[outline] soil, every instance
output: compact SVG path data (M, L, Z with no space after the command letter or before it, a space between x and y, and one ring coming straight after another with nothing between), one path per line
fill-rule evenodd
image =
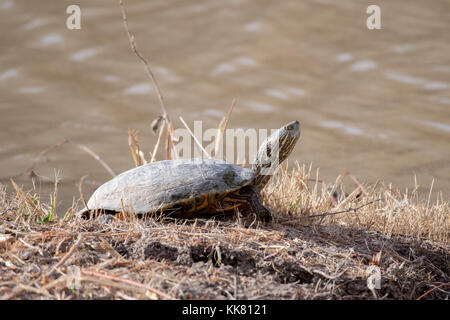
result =
M300 226L288 221L279 221L269 224L254 224L249 227L236 220L157 220L113 221L109 223L71 218L66 221L27 224L17 220L12 211L1 216L0 233L6 237L0 244L0 299L419 299L449 299L450 261L448 246L435 244L427 240L413 239L400 236L388 237L382 234L339 225L324 226L318 225ZM381 276L378 289L369 290L367 283L374 270L379 270Z

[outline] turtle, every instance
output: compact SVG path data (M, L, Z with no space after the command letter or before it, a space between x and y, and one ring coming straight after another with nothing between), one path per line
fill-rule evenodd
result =
M158 161L140 166L121 173L97 188L90 198L85 208L79 211L77 215L86 218L99 213L108 214L125 213L140 216L160 212L171 216L184 218L207 217L217 214L233 212L237 209L243 212L247 210L255 213L258 219L262 221L272 221L272 214L263 204L260 192L267 183L279 164L289 156L300 136L300 122L292 121L276 131L262 143L255 157L254 163L251 168L244 167L221 160L200 158Z

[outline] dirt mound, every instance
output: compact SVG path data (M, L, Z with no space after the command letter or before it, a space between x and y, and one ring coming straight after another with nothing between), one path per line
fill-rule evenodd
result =
M0 230L0 299L176 299L375 299L449 299L450 265L449 248L426 241L413 240L403 237L389 237L379 233L341 226L304 226L292 225L287 221L247 228L232 220L226 221L202 220L157 221L150 219L139 221L114 221L108 224L71 218L66 221L26 223L12 212L7 212L1 217ZM374 270L378 270L381 277L375 289L369 290L367 283Z

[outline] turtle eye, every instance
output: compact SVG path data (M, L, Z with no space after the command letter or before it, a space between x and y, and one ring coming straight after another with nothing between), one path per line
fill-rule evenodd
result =
M291 124L292 125L288 125L286 129L289 130L289 131L294 129L294 126Z

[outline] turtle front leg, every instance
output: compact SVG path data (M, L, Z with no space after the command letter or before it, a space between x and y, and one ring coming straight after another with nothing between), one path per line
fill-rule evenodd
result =
M236 192L232 193L230 196L231 199L239 200L243 200L248 205L250 210L254 212L261 221L268 222L273 219L271 212L263 205L263 201L261 196L260 191L256 185L249 185L243 187Z

